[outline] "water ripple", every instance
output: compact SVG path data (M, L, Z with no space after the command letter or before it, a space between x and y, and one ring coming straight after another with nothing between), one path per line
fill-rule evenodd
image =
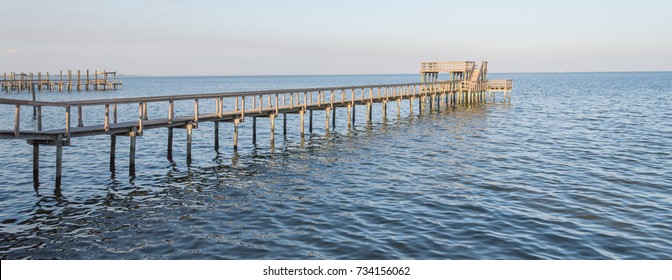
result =
M0 256L4 259L507 259L672 259L672 206L671 173L666 170L672 165L672 118L668 113L672 96L666 90L672 77L670 73L600 73L594 74L512 74L517 83L512 102L450 108L409 116L408 102L402 103L400 118L377 119L368 127L361 118L350 131L342 120L328 138L321 127L301 141L294 116L290 116L287 137L277 136L274 150L269 147L267 135L259 134L258 145L250 145L249 124L241 124L241 148L235 153L229 148L231 127L221 126L223 149L212 151L213 127L203 123L195 133L192 164L186 164L185 135L175 134L174 163L165 160L165 140L165 130L149 130L138 141L137 178L129 178L126 164L118 161L116 174L107 173L107 137L80 138L64 150L64 185L61 192L53 191L53 150L41 149L43 183L36 191L24 166L30 166L30 146L14 141L0 141L0 154L5 161L0 169ZM131 78L124 90L112 94L132 96L149 87L186 92L414 81L416 76L230 77L193 78L190 88L183 78ZM258 122L259 131L269 129L268 122ZM128 139L118 138L118 147L128 146ZM122 161L128 153L119 148L117 158ZM61 99L82 98L73 95L57 95ZM8 117L11 112L0 110L0 117ZM374 107L373 116L380 116L380 108Z

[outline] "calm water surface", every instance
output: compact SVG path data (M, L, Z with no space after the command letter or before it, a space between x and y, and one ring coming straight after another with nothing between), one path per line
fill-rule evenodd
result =
M117 139L117 174L108 172L109 137L76 138L64 151L64 182L61 192L53 191L55 148L41 147L41 187L33 189L31 167L32 148L23 141L0 141L0 255L3 259L481 259L672 259L672 93L672 73L574 73L566 74L518 74L494 75L490 78L513 78L515 87L511 101L439 110L409 115L408 101L403 102L399 119L393 102L386 121L381 118L379 105L374 108L374 124L366 126L363 107L358 107L357 125L347 130L343 109L337 112L337 127L330 136L324 136L324 112L316 112L315 131L302 142L298 134L298 116L289 115L286 139L276 126L276 146L269 148L268 119L259 119L258 146L251 145L251 121L241 125L239 153L231 151L232 126L224 123L220 129L222 149L213 151L213 124L203 124L195 131L192 164L186 164L185 132L177 130L174 146L174 163L165 159L166 129L149 130L138 139L137 178L127 177L128 138ZM62 100L359 84L416 82L418 75L365 75L359 76L134 78L124 78L125 89L116 92L38 93L39 100ZM13 107L0 107L1 119L13 119ZM35 126L28 110L23 110L22 127ZM86 120L103 117L100 111L85 109ZM125 117L137 115L137 107L120 109ZM28 94L2 94L3 98L29 98ZM165 108L157 105L149 113L163 116ZM62 126L61 119L48 121L45 126Z

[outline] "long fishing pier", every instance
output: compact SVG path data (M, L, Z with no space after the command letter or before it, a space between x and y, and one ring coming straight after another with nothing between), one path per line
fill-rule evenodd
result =
M421 69L422 80L427 82L413 83L366 85L338 87L308 88L161 96L57 102L48 102L7 99L0 98L0 106L14 106L14 126L12 130L0 130L0 139L25 139L33 148L33 179L35 186L39 186L39 150L41 145L56 146L56 188L61 187L63 146L70 146L74 138L101 135L110 135L109 167L111 172L115 171L116 136L130 137L129 176L135 176L135 161L136 139L149 129L167 128L167 159L172 161L173 132L175 128L187 130L187 162L191 162L191 146L193 131L205 122L214 123L214 149L219 150L219 123L231 123L233 127L233 150L238 149L238 130L239 124L252 119L252 142L256 144L257 118L268 118L270 122L270 141L273 148L275 135L275 119L283 114L283 135L287 132L287 114L299 114L300 120L298 124L301 138L305 136L305 119L308 114L308 131L313 133L313 111L325 111L325 131L328 135L330 128L336 126L336 109L344 107L347 111L347 128L355 123L356 108L363 105L366 109L365 118L369 124L372 120L372 104L381 104L382 114L386 119L388 102L396 102L396 115L401 115L401 101L408 100L411 115L416 105L419 112L438 109L459 104L469 104L496 101L496 93L502 93L505 100L509 99L513 80L486 80L484 72L468 62L433 64L422 64ZM29 129L21 128L21 109L32 108L36 126ZM59 127L42 127L43 118L49 118L51 123L61 123L51 119L63 119L63 125ZM438 72L447 72L452 80L438 81ZM84 119L84 109L93 111L98 118ZM137 115L131 116L117 114L131 110L137 105ZM180 103L182 109L192 107L181 114L176 114L176 103ZM148 108L152 108L154 118L150 118ZM76 124L71 120L76 114ZM429 67L439 65L444 68Z

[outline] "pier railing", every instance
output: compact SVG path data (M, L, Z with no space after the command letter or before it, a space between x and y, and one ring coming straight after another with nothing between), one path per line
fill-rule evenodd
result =
M475 62L471 61L461 61L457 62L421 62L421 73L424 72L466 72L475 67Z
M513 81L511 80L489 80L488 82L488 86L487 90L490 91L511 91L513 86Z
M428 95L441 94L449 94L503 89L511 84L498 82L491 86L488 81L442 81L433 83L412 83L339 87L309 88L237 92L141 97L60 102L50 102L4 99L0 99L0 105L9 105L14 107L14 126L12 130L0 130L0 138L17 138L38 141L54 141L60 134L68 145L70 138L102 134L120 134L127 133L134 129L141 135L143 130L162 127L184 126L191 123L195 125L200 121L244 121L246 116L267 116L282 113L296 113L300 111L350 106L362 104L386 102L390 100L412 99ZM21 128L21 110L27 107L34 109L37 126L27 130ZM193 111L179 116L175 115L175 103L179 102L193 102ZM138 114L134 117L125 115L119 117L118 106L134 106L136 103ZM42 126L42 118L56 119L63 118L63 126L47 128ZM83 110L94 110L99 117L92 120L84 120ZM51 114L43 116L42 112L48 108ZM153 112L148 113L148 104L152 104ZM61 115L53 114L61 109ZM77 115L74 124L72 115Z

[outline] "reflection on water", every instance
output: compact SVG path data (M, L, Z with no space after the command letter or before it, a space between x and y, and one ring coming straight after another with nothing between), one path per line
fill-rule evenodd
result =
M325 137L322 112L315 112L314 134L298 137L298 116L288 115L286 136L276 127L275 147L270 146L268 119L258 119L257 145L251 145L251 121L240 125L239 150L232 150L232 126L220 126L220 151L213 151L213 125L203 123L194 133L193 162L186 164L186 135L176 130L172 162L166 159L166 130L148 130L138 141L136 178L127 177L128 138L117 137L117 173L108 173L108 137L78 139L64 149L64 184L60 192L53 190L53 149L41 149L41 186L34 190L30 171L26 172L32 148L17 141L0 141L0 155L8 160L0 170L0 254L3 259L140 259L322 259L534 259L538 258L599 259L670 259L672 228L666 221L672 220L672 175L662 170L671 165L672 117L666 113L671 103L666 86L672 78L670 73L615 74L517 74L513 101L447 108L420 114L416 104L410 116L407 100L401 104L401 115L396 115L396 103L388 103L387 119L382 119L380 105L374 106L373 123L367 125L359 107L357 124L348 130L344 110L337 110L337 126ZM247 88L252 80L259 87L293 87L302 81L307 85L355 84L367 79L383 82L415 81L415 75L401 76L361 76L213 78L209 86L228 85L232 91ZM137 95L145 82L172 85L168 78L139 78L130 80L120 94ZM56 95L67 100L71 95Z

